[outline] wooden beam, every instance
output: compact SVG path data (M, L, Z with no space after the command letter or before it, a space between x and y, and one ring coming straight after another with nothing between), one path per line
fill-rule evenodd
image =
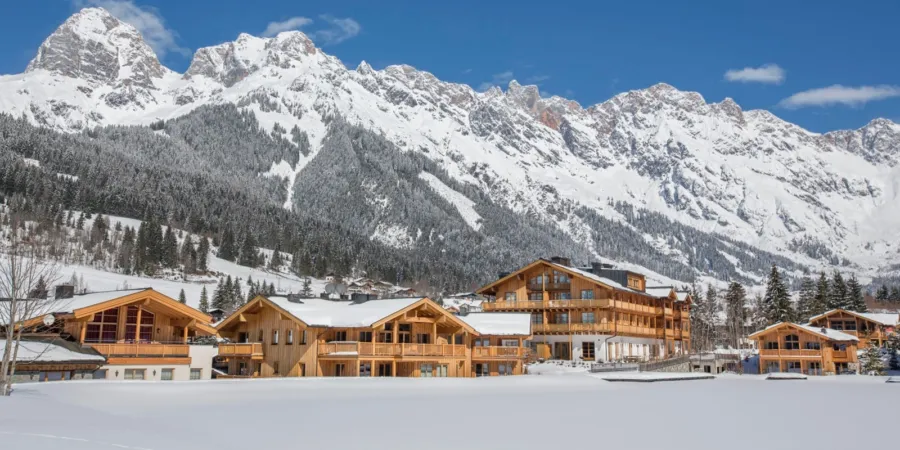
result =
M141 306L137 306L138 310L137 311L137 319L135 327L135 335L134 339L137 341L140 341L141 317L142 319L142 310ZM152 329L151 332L151 341L153 336L152 335ZM127 317L125 322L127 323ZM126 326L127 329L127 324Z
M415 323L435 323L438 321L434 318L426 317L411 317L405 319L406 322Z

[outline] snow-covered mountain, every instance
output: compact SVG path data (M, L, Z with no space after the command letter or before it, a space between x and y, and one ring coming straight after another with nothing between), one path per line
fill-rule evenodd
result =
M284 32L270 39L241 34L236 41L198 50L184 75L165 68L137 31L99 8L87 8L72 16L44 42L25 73L0 77L0 110L55 130L74 133L104 124L147 124L182 116L204 105L230 103L254 113L261 126L290 140L294 126L308 134L309 143L296 164L275 160L268 175L286 178L292 187L322 147L330 123L338 117L384 136L402 151L418 153L439 164L455 181L478 189L499 205L555 222L575 240L595 249L591 227L580 208L621 222L643 234L650 245L703 271L703 262L673 243L685 236L662 237L641 225L621 205L647 210L704 233L723 235L756 249L781 255L808 266L843 264L865 273L900 261L896 230L900 223L900 166L900 125L880 118L859 129L817 135L763 110L744 111L731 99L709 104L697 93L680 91L666 84L624 93L587 108L562 97L542 98L537 87L511 82L506 91L496 88L479 93L467 85L444 82L429 73L404 65L376 70L363 61L356 69L347 69L338 59L323 52L302 32ZM421 178L458 210L470 228L479 231L478 213L472 208L472 199L425 174ZM384 222L373 237L409 249L420 238L409 224ZM285 208L294 207L289 191Z

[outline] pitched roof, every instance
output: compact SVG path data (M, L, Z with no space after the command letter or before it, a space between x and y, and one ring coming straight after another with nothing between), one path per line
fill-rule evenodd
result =
M372 300L360 303L343 301L335 301L320 299L301 299L299 303L289 301L286 297L267 297L271 302L311 326L356 328L363 327L368 327L382 319L406 308L423 299L425 297Z
M46 363L77 362L89 363L94 362L100 364L104 363L107 359L93 351L76 351L68 347L64 341L49 342L38 340L26 340L24 337L19 346L16 359L20 363ZM0 339L0 354L4 351L7 343L7 339Z
M667 298L673 292L673 287L669 286L657 286L655 287L647 287L645 291L648 295L660 298Z
M829 340L841 342L851 341L855 342L859 340L857 337L840 331L826 328L807 325L803 325L790 322L780 322L753 333L749 337L752 339L769 331L782 327L789 327L802 330L811 333Z
M59 306L57 313L70 313L76 310L102 303L139 292L149 290L151 288L142 288L138 289L116 290L74 295L71 299L62 299L58 300Z
M677 301L682 301L680 302L686 301L689 296L690 296L690 292L686 291L676 291Z
M888 326L895 326L900 324L900 314L884 313L863 313L837 308L839 309L834 309L808 319L810 323L815 320L821 319L833 314L841 312L856 316L877 323Z
M530 314L524 313L469 313L468 315L462 316L458 316L458 318L473 327L479 334L486 335L531 336L531 318Z

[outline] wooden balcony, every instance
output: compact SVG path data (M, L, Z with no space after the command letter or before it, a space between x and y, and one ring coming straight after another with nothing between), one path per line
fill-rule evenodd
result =
M480 347L475 346L472 350L472 359L516 359L525 357L527 349L523 347L484 346Z
M832 358L835 360L846 360L850 357L848 351L844 350L842 351L833 351L832 354Z
M797 357L813 357L818 358L822 357L822 350L802 349L797 350L775 349L759 349L760 356L767 357L792 358Z
M185 344L137 343L139 344L113 343L83 344L95 350L99 353L107 357L128 358L158 358L189 357L189 345Z
M347 357L351 358L362 357L419 357L423 356L446 357L465 357L465 346L461 345L431 344L408 344L353 342L336 342L334 343L319 343L318 348L318 355L328 357Z
M606 299L560 299L547 301L537 300L505 301L485 302L481 304L484 311L505 311L526 310L559 309L600 308L614 308L618 310L629 312L647 314L662 314L662 309L658 307L633 303L620 300Z
M539 299L535 301L507 301L485 302L482 303L482 308L485 312L492 311L528 310L541 309L545 308L545 303Z
M218 344L218 355L226 357L245 357L260 361L264 356L262 343L227 343L227 344Z
M673 309L671 308L666 307L665 309L664 307L664 314L667 315L673 315L674 313Z

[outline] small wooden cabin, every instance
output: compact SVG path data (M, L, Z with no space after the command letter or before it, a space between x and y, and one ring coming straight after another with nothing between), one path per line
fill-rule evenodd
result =
M759 355L759 373L793 372L814 375L838 374L858 370L857 347L858 337L839 331L821 327L782 322L751 334L749 338L758 341Z

